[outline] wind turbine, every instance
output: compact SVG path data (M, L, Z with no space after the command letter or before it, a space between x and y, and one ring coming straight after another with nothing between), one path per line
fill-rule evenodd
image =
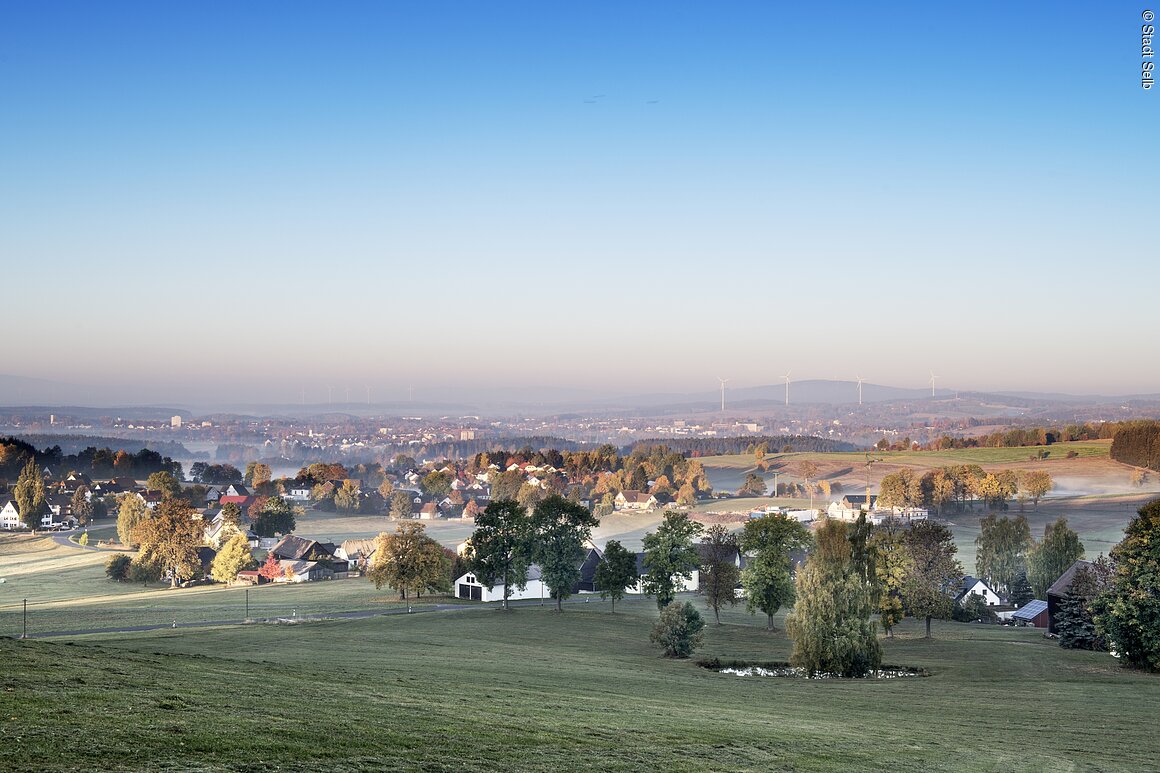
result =
M721 412L724 412L726 408L725 403L725 387L727 383L730 379L724 379L717 377L720 383L721 395Z
M857 376L858 394L858 403L860 406L863 404L862 391L862 385L864 380L862 376Z
M940 376L936 376L932 371L930 377L931 392L932 400L935 396L935 380Z
M788 406L789 404L789 399L790 377L793 371L790 371L782 377L785 379L785 405Z

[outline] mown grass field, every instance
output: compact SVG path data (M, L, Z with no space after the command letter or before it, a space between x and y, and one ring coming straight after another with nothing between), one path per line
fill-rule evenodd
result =
M16 771L129 770L292 770L649 771L1155 770L1160 744L1154 732L1160 677L1125 672L1107 655L1064 651L1032 630L939 623L934 642L918 639L918 625L905 624L898 638L885 642L887 663L927 667L930 678L880 681L814 681L736 677L661 658L646 640L656 609L648 603L623 604L614 616L596 602L569 606L563 615L533 607L505 613L488 608L292 626L261 625L47 642L0 640L0 769ZM746 659L784 659L790 646L782 634L765 632L760 621L736 610L725 615L726 625L709 627L702 655Z
M244 619L246 612L246 588L215 585L173 589L164 584L114 583L105 576L104 563L112 553L87 551L55 544L48 535L2 534L0 542L0 624L0 636L17 636L23 629L23 599L28 599L28 629L30 634L74 630ZM266 585L249 588L249 615L255 618L327 615L343 611L389 609L399 606L396 594L388 589L376 590L372 582L359 578L310 583Z

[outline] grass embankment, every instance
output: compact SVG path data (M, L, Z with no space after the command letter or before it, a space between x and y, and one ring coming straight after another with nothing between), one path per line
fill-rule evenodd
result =
M931 678L862 682L742 678L701 670L692 663L664 660L647 644L647 631L657 612L649 603L625 604L614 617L598 603L570 606L563 615L535 608L503 613L488 609L292 626L257 626L91 638L78 644L0 640L0 657L6 664L0 701L0 768L8 770L494 770L700 771L705 770L1143 770L1155 765L1160 749L1153 725L1160 678L1121 671L1108 655L1063 651L1034 631L941 623L933 643L917 639L918 625L905 625L900 638L885 642L887 662L928 668ZM784 659L789 642L740 611L729 611L724 627L709 626L702 654L724 658Z

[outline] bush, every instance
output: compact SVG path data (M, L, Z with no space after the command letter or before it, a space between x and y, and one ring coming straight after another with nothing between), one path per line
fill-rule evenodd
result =
M151 564L137 560L133 560L130 564L128 574L128 579L133 582L139 582L146 583L149 581L156 581L160 579L160 572L158 568Z
M650 635L650 641L663 647L665 657L678 658L688 658L703 642L703 630L705 626L703 618L690 602L674 601L664 608Z
M82 546L87 546L89 543L89 536L86 530L78 539L78 544Z
M121 582L126 581L129 577L130 572L131 560L126 554L118 554L112 556L107 560L105 569L107 577L111 580Z

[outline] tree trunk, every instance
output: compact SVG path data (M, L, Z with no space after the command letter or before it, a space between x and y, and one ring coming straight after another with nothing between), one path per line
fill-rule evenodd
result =
M615 613L615 603L616 599L614 595L611 598L611 611L614 615Z
M557 602L557 611L562 613L562 596L557 596L556 600Z
M719 611L719 607L714 607L715 616L716 624L720 626Z
M926 629L925 638L929 639L932 638L931 630L931 626L932 616L927 615L925 619Z
M767 617L767 630L771 631L775 630L774 623L774 616L770 613Z

